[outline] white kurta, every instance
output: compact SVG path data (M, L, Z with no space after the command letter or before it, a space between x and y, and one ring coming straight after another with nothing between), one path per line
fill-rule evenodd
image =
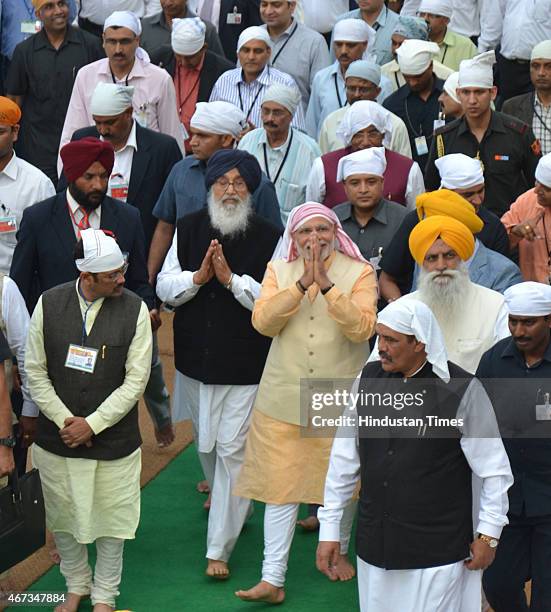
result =
M362 612L419 612L423 610L434 612L475 612L481 608L481 572L467 570L462 561L435 568L401 570L386 570L359 560L358 569L358 583ZM458 407L457 418L463 420L461 448L472 471L482 482L479 504L477 531L496 538L500 537L502 529L507 523L508 500L507 489L514 483L509 462L500 437L492 405L482 385L477 379L472 379ZM337 433L332 449L325 487L324 506L317 511L320 522L319 541L338 541L340 521L344 510L355 490L360 473L360 462L358 432L352 437L348 428ZM360 377L358 377L351 392L358 392ZM352 416L356 414L351 407L346 407L346 414ZM481 435L490 435L493 431L493 437L475 437Z

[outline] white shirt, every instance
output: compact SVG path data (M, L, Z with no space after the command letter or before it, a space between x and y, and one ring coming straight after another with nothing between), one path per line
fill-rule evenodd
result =
M349 10L349 4L348 0L301 0L296 4L300 5L300 11L296 14L299 21L303 15L304 24L322 34L329 32L333 29L338 17Z
M188 8L202 18L203 18L213 24L218 31L219 29L219 20L220 16L221 0L213 0L212 9L209 16L204 16L201 14L203 7L205 3L205 0L188 0Z
M468 37L480 35L481 30L480 25L480 14L482 6L486 3L490 3L492 0L454 0L453 5L453 11L449 26L450 30L457 33Z
M115 157L114 164L109 181L108 196L127 202L127 196L122 196L116 191L112 192L113 187L120 189L124 185L127 191L130 179L134 154L138 149L136 135L136 122L133 121L131 131L124 147L115 152Z
M422 0L405 0L400 13L401 16L409 16L416 17Z
M67 188L66 192L67 201L71 212L70 216L75 234L78 238L80 230L78 223L86 216L78 203ZM101 205L96 209L89 213L88 217L89 227L96 229L100 229L101 217Z
M162 9L159 0L80 0L76 3L80 5L79 17L86 19L96 24L103 25L106 19L115 11L120 11L127 10L135 13L138 18L147 17L160 13Z
M15 151L6 166L0 173L0 217L15 216L16 226L13 231L0 233L0 272L9 273L14 250L17 243L16 232L19 228L24 210L32 205L55 195L55 189L50 179L40 170L26 161L17 157Z
M538 43L545 40L551 39L551 0L493 0L484 3L481 12L481 34L478 45L479 51L482 52L493 49L501 42L501 54L508 59L515 59L530 60L532 48Z

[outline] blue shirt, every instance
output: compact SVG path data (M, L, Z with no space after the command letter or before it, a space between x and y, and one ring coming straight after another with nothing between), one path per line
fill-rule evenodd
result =
M37 21L37 20L31 0L1 0L0 17L1 28L0 51L1 54L11 59L16 46L32 34L26 34L21 32L21 23L24 21ZM68 23L71 23L75 18L77 14L77 9L75 0L66 0L69 7L69 14Z
M207 192L205 181L206 164L193 156L189 156L174 165L168 177L153 211L155 217L170 224L175 225L178 219L190 213L201 209L207 205ZM272 183L263 174L261 184L252 195L255 212L275 224L278 228L283 229L276 192Z

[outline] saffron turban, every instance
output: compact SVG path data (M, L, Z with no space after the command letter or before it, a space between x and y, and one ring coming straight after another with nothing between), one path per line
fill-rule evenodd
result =
M535 317L546 316L551 314L551 286L536 282L530 281L513 285L504 292L505 303L510 315L516 316Z
M60 154L63 164L65 174L69 183L73 182L84 174L89 167L96 162L100 163L110 175L114 164L114 149L110 143L93 137L87 137L80 140L71 142L67 144L61 149Z
M21 111L18 105L7 97L0 96L0 124L3 125L13 126L18 124L21 118Z
M411 232L409 238L409 245L410 251L417 264L422 266L426 253L438 238L441 238L449 247L453 249L462 260L466 261L473 255L475 246L474 236L468 227L454 218L437 215L426 218L419 222Z
M80 232L83 243L84 258L75 260L76 267L79 271L92 273L107 272L119 269L124 265L125 259L116 241L113 237L107 235L101 230L96 230L91 227Z
M32 0L32 4L36 14L39 12L44 5L52 1L53 0Z
M233 169L237 169L242 178L244 179L251 194L257 189L261 182L262 172L259 164L255 157L251 155L246 151L233 149L224 149L216 152L211 156L208 162L205 177L205 183L208 190L217 179Z
M437 215L450 217L459 221L469 229L471 233L475 234L481 231L484 225L482 220L477 215L473 206L462 197L456 193L447 189L442 189L425 193L417 196L416 201L417 212L420 220Z

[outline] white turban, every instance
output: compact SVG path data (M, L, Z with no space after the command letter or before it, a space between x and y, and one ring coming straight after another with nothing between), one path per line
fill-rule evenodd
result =
M301 102L301 95L299 90L295 87L286 86L281 84L274 83L268 87L265 91L263 99L263 103L268 101L277 103L283 106L293 115Z
M358 60L351 63L348 68L345 75L345 79L351 77L357 78L368 81L374 84L378 87L380 85L381 77L381 67L374 62L365 60Z
M455 153L449 154L435 160L435 164L439 172L441 179L441 188L453 190L458 189L466 189L485 183L481 161L461 153Z
M120 84L104 83L99 82L96 86L91 99L90 106L91 114L99 116L115 116L121 114L132 106L132 101L134 90L134 86L125 86Z
M342 19L335 24L333 31L333 41L360 42L367 42L368 49L371 48L375 41L376 31L366 23L363 19L350 18L348 19Z
M259 26L252 26L242 31L239 37L237 47L237 52L239 52L242 47L252 40L259 40L265 42L267 46L271 48L272 42L268 33L267 30Z
M458 88L472 87L479 88L492 88L494 83L493 78L493 69L492 67L495 62L495 51L492 50L478 55L471 59L461 61L459 69Z
M546 40L539 43L533 47L531 55L531 60L542 59L551 59L551 40Z
M440 328L430 308L420 301L405 296L392 302L378 314L377 322L399 333L415 336L418 341L424 343L428 362L432 364L432 372L447 383L450 379L448 364L448 359L445 347L445 342ZM369 361L379 360L378 346L378 341Z
M372 101L365 101L361 100L354 103L345 114L340 124L337 129L336 134L345 144L345 146L349 146L354 135L358 132L372 125L380 132L384 134L383 145L389 147L391 141L393 126L391 113L377 103Z
M191 119L190 127L200 131L212 134L230 135L237 139L241 133L247 126L245 114L241 110L231 103L223 101L216 101L212 102L203 102L197 103L195 112Z
M177 19L172 19L172 26L171 43L174 53L185 56L190 56L199 52L203 47L205 42L206 26L203 21L197 17L193 18Z
M458 104L460 104L459 97L458 99L457 92L458 84L459 72L452 72L447 78L444 84L444 91Z
M532 281L517 284L510 287L504 292L505 303L510 315L516 316L535 317L546 316L551 314L551 286L545 284Z
M115 11L105 20L103 29L104 33L109 27L123 27L131 30L136 36L140 36L142 32L141 23L137 16L132 11Z
M406 39L397 50L397 59L401 72L405 75L409 75L416 76L421 74L427 70L433 60L434 56L438 55L440 50L438 45L434 42L424 41L413 39Z
M551 188L551 153L548 153L541 158L538 163L535 173L535 177L538 182L542 184L546 187Z
M81 259L77 259L75 263L78 270L82 272L96 273L112 271L119 269L125 264L125 259L115 239L107 235L101 230L97 230L90 228L81 231L81 236L83 243L84 257Z
M342 182L351 175L365 174L377 176L383 178L387 165L384 147L373 147L352 153L340 159L337 172L337 182Z
M434 15L450 18L452 17L453 9L453 4L451 0L422 0L417 13L428 13Z

